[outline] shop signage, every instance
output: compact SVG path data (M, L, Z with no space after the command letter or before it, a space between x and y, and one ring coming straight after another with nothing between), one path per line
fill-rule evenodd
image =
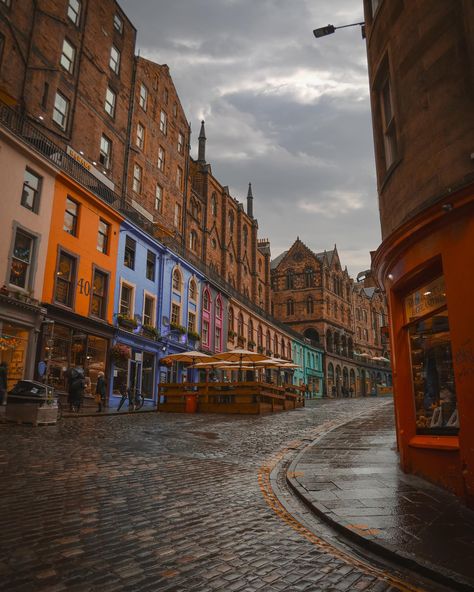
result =
M90 281L86 280L83 279L85 278L79 278L77 282L76 286L78 290L81 295L89 296L91 294L92 286Z
M93 175L98 179L105 185L113 191L115 187L113 182L105 175L88 161L84 157L69 146L67 146L66 150L68 155L71 157Z
M440 276L431 282L419 288L410 294L405 299L405 308L406 318L408 322L412 321L429 313L445 305L446 305L446 292L444 276Z

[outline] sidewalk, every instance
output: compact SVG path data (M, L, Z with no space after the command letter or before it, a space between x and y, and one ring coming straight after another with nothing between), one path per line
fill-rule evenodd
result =
M453 590L474 590L474 511L469 510L453 495L414 476L404 474L398 467L393 420L393 405L387 405L375 415L352 421L330 432L303 450L288 468L287 480L292 488L318 515L365 547L452 587Z

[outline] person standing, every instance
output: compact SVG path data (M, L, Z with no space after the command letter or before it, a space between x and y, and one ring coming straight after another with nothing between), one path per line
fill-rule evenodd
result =
M96 386L95 400L98 406L97 412L101 412L104 404L105 406L106 390L106 383L104 374L101 370L98 375Z
M71 379L69 385L69 401L70 411L75 411L79 413L85 388L85 383L84 374L82 369L75 369L71 375Z
M7 363L4 361L0 363L0 405L5 404L8 385L8 368Z

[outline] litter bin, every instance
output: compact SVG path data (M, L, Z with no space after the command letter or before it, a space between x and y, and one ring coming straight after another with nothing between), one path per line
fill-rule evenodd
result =
M195 392L191 393L186 393L185 396L185 413L195 413L197 412L198 400L198 394Z
M5 416L7 420L22 423L27 423L35 425L42 424L56 424L58 417L58 401L54 394L54 389L50 386L45 385L39 382L27 380L23 380L18 382L8 394Z

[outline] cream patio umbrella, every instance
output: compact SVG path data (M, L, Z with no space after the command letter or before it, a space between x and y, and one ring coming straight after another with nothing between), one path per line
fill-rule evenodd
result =
M230 362L239 362L240 365L244 362L250 362L252 363L263 360L269 360L270 358L262 354L248 350L242 349L236 349L216 354L212 357Z
M162 359L161 361L165 363L172 362L180 362L194 365L197 361L204 361L209 362L214 360L214 357L199 351L187 351L169 355Z

